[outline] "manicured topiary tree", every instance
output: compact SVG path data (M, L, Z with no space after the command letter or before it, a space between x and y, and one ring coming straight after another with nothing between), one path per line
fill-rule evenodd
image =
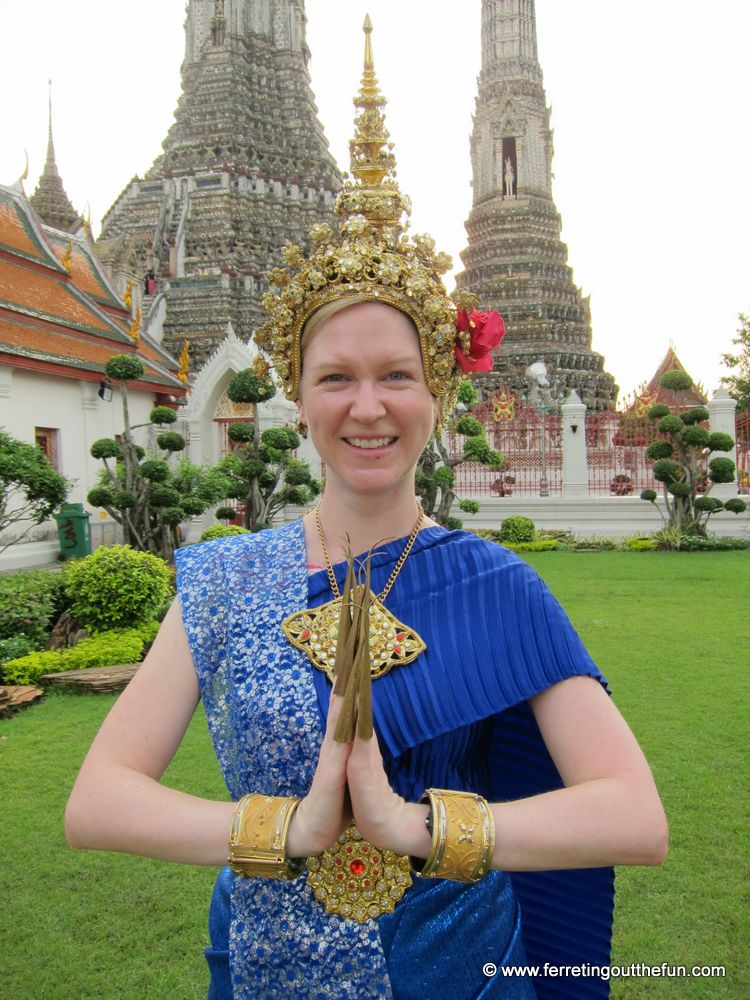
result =
M709 411L703 406L696 406L676 414L666 405L658 404L651 407L648 413L649 418L658 422L657 427L663 437L653 442L647 449L647 457L653 461L653 476L662 484L666 515L661 515L665 526L676 536L707 536L706 523L711 516L722 510L738 513L746 509L746 504L738 497L723 501L709 495L714 484L734 482L735 463L724 455L710 458L711 452L729 452L734 446L734 439L728 434L710 431L702 425L709 417ZM660 387L673 391L689 389L694 382L685 371L668 371L661 377ZM656 504L656 490L646 489L641 494L641 499Z
M179 432L163 429L177 421L176 411L166 406L153 407L147 424L131 425L128 401L128 383L143 377L144 368L140 359L131 355L118 355L109 360L105 369L108 376L119 384L122 402L124 431L120 441L105 437L95 441L90 450L91 455L104 463L98 485L88 493L88 503L105 509L115 521L122 525L126 543L139 550L157 553L169 561L178 542L179 525L189 517L197 516L227 496L228 480L220 472L196 465L185 458L176 462L174 456L185 449L186 441ZM161 454L149 455L134 441L134 430L154 425L161 429L155 441Z
M217 469L230 480L226 496L243 502L243 526L254 532L270 526L275 515L287 505L303 506L309 504L320 493L320 484L312 475L307 463L294 457L294 452L300 445L300 436L289 427L265 429L261 434L257 418L251 422L242 421L230 424L227 433L236 448L220 462ZM255 405L268 400L275 396L276 389L267 366L258 358L254 367L240 372L234 376L226 392L232 402Z
M0 534L11 528L13 533L9 532L4 541L0 541L0 553L21 539L36 525L40 524L52 516L66 498L70 484L64 477L56 472L41 449L37 446L18 440L0 428Z
M503 455L492 449L487 439L482 422L464 412L477 403L478 396L470 381L464 380L461 384L451 427L454 432L463 437L463 453L457 457L451 457L442 440L436 437L432 439L422 453L417 467L415 481L416 490L426 514L448 528L461 528L462 521L449 513L456 498L454 487L456 467L465 462L478 462L491 468L501 468L504 463ZM480 508L479 501L463 498L459 503L459 509L465 513L476 514Z

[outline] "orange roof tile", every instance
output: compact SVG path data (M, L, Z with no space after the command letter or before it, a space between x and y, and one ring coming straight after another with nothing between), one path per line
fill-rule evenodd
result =
M48 362L80 370L103 372L105 364L113 355L112 345L104 341L86 341L61 328L57 331L45 330L0 316L0 351ZM158 370L141 355L146 367L145 380L176 387L177 379Z
M11 252L19 252L20 255L49 266L52 261L41 245L31 225L20 213L17 203L13 202L0 202L0 246Z
M0 303L11 310L33 315L39 318L74 326L107 336L110 340L118 340L117 333L102 315L81 296L77 294L70 283L51 274L35 270L8 260L2 260L0 264Z

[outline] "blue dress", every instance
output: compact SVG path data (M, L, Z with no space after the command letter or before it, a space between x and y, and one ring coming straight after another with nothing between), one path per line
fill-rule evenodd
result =
M488 875L475 885L417 878L393 913L359 924L326 913L313 897L304 876L290 883L238 878L225 868L217 881L209 919L212 945L208 950L213 1000L299 996L331 1000L508 998L607 998L609 984L596 976L570 978L513 974L515 965L608 965L613 903L613 873L608 869ZM491 801L511 800L562 786L526 701L558 681L577 674L602 678L561 608L536 573L514 555L469 533L430 528L421 531L386 602L389 610L421 635L428 648L413 664L395 668L373 684L373 718L391 787L412 802L429 786L477 791ZM305 795L312 779L325 726L330 688L327 678L286 641L279 625L289 614L332 599L325 571L307 577L303 525L298 521L276 530L178 549L178 593L213 743L230 793L235 800L250 791L276 795ZM382 589L405 542L400 539L381 547L373 559L372 591ZM346 567L334 567L341 588Z

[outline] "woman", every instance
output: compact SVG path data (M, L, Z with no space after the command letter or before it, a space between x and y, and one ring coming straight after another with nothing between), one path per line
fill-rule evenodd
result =
M499 318L454 307L436 274L447 266L426 237L406 238L400 225L404 202L393 179L366 25L365 67L350 182L340 196L341 241L325 226L315 227L309 260L295 246L285 249L287 267L269 275L279 293L264 300L271 320L257 333L327 468L325 492L317 509L279 530L185 548L178 553L178 596L147 659L106 720L81 770L65 818L72 846L124 851L193 864L223 865L229 852L233 865L219 876L211 911L211 997L227 997L591 997L608 995L603 980L502 974L529 961L553 964L607 963L613 864L660 864L666 851L666 823L648 765L604 688L601 677L561 610L537 576L516 557L467 533L446 531L423 515L414 496L414 469L427 440L451 413L461 369L487 369L500 332ZM357 591L369 611L358 650L365 649L377 740L366 732L341 742L342 697L332 693L330 676L343 661L346 631L341 611L349 551L371 555L372 604ZM159 782L201 697L232 802L209 802L162 787ZM353 712L370 717L362 694Z

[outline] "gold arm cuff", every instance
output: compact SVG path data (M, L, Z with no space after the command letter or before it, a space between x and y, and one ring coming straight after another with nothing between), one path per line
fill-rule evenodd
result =
M229 865L236 874L246 877L259 877L290 880L297 877L303 868L300 862L286 858L286 839L292 817L301 800L294 797L273 797L260 794L249 794L241 798L237 804L231 824L228 851Z
M432 840L430 852L421 871L417 873L420 877L452 879L465 882L475 882L482 878L490 868L494 851L495 837L494 817L486 799L473 793L428 788L420 801L430 804L432 823Z

